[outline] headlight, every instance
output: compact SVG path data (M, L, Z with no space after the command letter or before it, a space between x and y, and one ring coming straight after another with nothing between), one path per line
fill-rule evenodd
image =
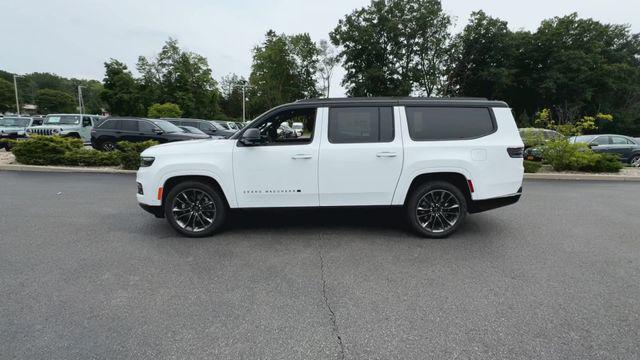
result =
M140 158L140 167L148 167L152 165L155 159L154 157L146 157L144 156Z
M31 133L32 131L33 130L28 128L26 131L27 133Z
M57 129L52 129L52 133L59 133L59 130Z

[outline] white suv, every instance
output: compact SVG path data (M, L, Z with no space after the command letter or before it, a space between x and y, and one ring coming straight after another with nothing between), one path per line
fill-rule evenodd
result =
M419 234L429 237L445 237L459 228L466 215L515 203L520 199L523 176L523 144L510 110L504 102L469 99L366 98L304 100L274 108L262 115L229 139L188 141L155 146L142 152L141 167L137 173L138 201L143 208L159 217L165 217L174 229L185 236L205 236L214 233L223 224L229 209L242 208L368 206L404 206L409 221ZM277 129L284 123L300 122L308 132L299 137L287 137Z

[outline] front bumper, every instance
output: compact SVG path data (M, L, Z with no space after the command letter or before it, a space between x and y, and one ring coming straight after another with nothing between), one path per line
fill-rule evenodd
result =
M504 197L494 198L482 200L475 200L470 203L468 209L468 213L478 213L510 205L517 203L522 195L522 186L516 194L509 195Z
M157 218L164 218L164 213L162 207L163 206L153 206L141 203L139 203L139 206L144 210L152 214Z

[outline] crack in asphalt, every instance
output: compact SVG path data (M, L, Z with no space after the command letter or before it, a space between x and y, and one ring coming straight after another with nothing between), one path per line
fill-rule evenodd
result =
M332 326L332 330L337 340L339 346L339 350L338 359L343 360L345 359L345 349L340 335L338 326L336 320L336 316L328 300L326 288L327 286L325 276L325 269L324 271L325 263L324 258L322 252L322 244L319 244L318 251L320 262L320 271L322 287L322 294L324 303L329 313L329 318L331 322ZM320 234L320 239L322 242L322 237Z

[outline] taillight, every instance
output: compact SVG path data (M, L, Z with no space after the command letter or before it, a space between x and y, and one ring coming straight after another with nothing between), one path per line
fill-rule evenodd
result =
M507 151L510 157L515 158L523 158L524 156L524 148L522 147L513 147L511 148L507 148Z

